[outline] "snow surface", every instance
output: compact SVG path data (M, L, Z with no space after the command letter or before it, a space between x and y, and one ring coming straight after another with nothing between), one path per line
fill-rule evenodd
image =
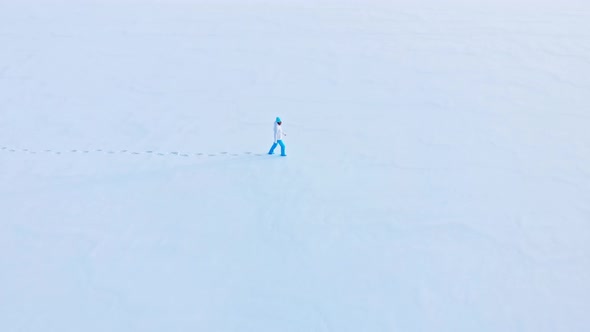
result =
M172 1L0 0L0 331L588 331L590 319L590 2L479 1ZM288 158L265 155L272 142L272 120L278 115L284 120Z

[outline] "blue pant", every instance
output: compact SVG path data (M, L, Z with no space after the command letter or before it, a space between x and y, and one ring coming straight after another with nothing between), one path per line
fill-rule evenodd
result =
M277 143L274 143L271 148L269 152L269 154L274 154L274 151L278 144L279 145L281 146L281 156L286 156L285 151L285 146L282 140L278 140Z

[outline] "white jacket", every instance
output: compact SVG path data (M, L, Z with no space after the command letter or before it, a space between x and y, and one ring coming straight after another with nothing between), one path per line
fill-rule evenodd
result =
M282 128L283 127L276 122L274 124L274 143L277 143L278 140L282 140L285 135L284 134Z

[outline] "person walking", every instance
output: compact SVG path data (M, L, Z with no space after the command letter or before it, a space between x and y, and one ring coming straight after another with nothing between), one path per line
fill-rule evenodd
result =
M268 154L270 155L274 154L274 151L278 144L279 145L281 146L281 156L286 156L285 151L285 146L282 139L287 135L283 132L282 127L282 122L280 118L281 117L277 117L274 123L274 142Z

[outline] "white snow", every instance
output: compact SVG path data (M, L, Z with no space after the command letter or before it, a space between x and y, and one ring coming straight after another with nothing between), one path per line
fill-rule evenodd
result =
M174 1L0 0L0 331L356 331L587 331L590 321L590 2L468 1ZM288 157L266 156L272 142L272 122L277 115L284 121Z

